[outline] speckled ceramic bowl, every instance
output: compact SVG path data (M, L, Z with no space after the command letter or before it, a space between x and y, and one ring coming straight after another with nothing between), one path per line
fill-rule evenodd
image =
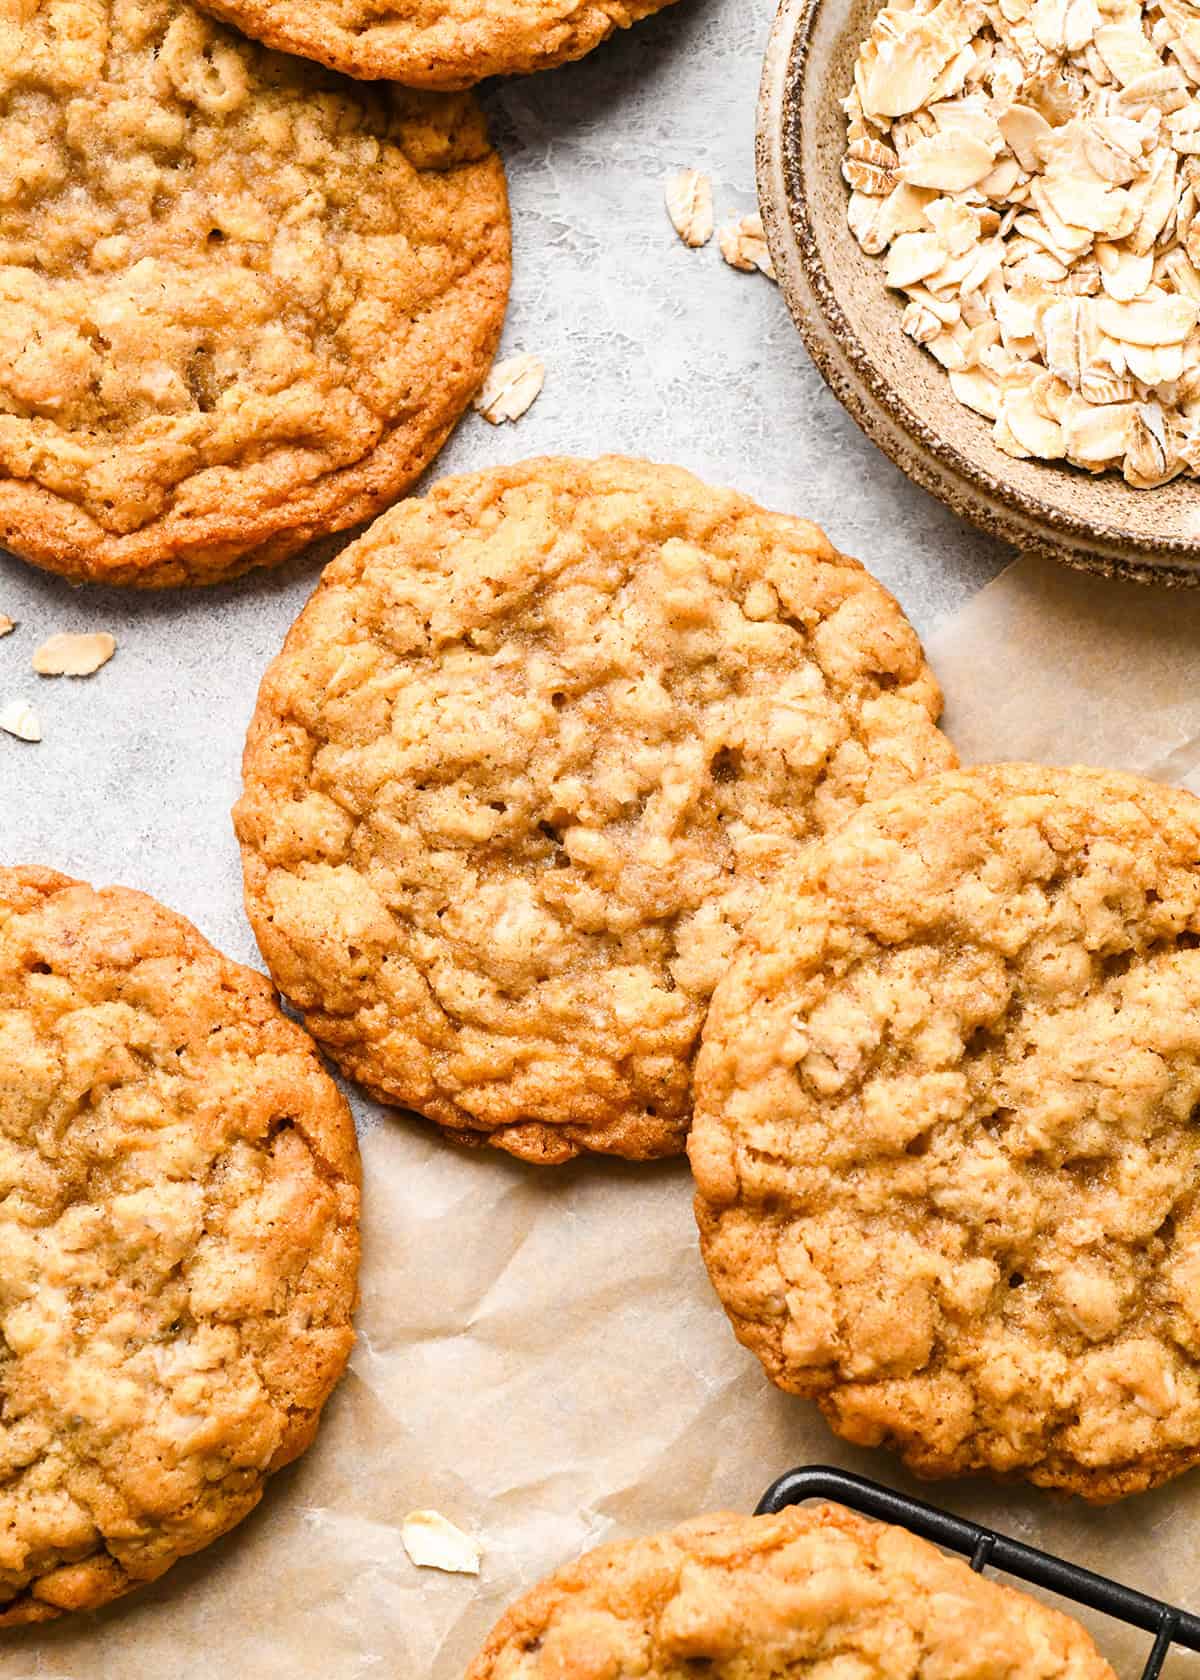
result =
M1183 478L1151 491L1132 491L1115 473L1095 477L1067 466L1011 459L993 444L988 423L958 403L940 364L901 333L898 297L885 288L881 261L861 253L846 223L847 192L839 172L846 136L839 101L851 84L853 60L880 0L782 0L766 55L758 115L757 166L759 200L772 256L787 303L811 354L831 388L865 432L913 479L971 521L1020 548L1101 573L1163 583L1200 583L1200 480Z

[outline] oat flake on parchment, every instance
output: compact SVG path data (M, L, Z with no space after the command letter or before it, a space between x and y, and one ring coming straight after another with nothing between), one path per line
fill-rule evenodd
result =
M416 1567L436 1569L448 1573L479 1575L483 1550L482 1546L436 1510L419 1510L410 1513L404 1518L401 1531L402 1542L411 1561Z

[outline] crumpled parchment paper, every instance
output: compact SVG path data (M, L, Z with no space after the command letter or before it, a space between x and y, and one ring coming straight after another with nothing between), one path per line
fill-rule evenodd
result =
M889 1454L853 1452L835 1441L812 1406L777 1393L728 1329L699 1260L684 1164L637 1168L595 1161L539 1173L492 1152L462 1153L414 1122L369 1111L364 1136L366 1254L357 1351L310 1454L272 1483L259 1511L223 1542L174 1568L162 1582L105 1612L7 1638L0 1650L0 1680L133 1680L138 1674L242 1680L457 1680L505 1604L550 1569L603 1539L652 1530L715 1507L751 1509L774 1475L797 1463L830 1461L859 1469L1200 1610L1200 1471L1153 1494L1102 1511L1018 1485L909 1483ZM946 724L966 760L1017 757L1109 763L1200 786L1200 595L1109 584L1026 560L1012 567L936 637L929 651L947 691ZM435 1507L485 1544L479 1580L414 1569L400 1545L400 1522L413 1507ZM1094 1616L1089 1623L1121 1676L1137 1675L1149 1640ZM1200 1673L1194 1658L1174 1658L1168 1674Z

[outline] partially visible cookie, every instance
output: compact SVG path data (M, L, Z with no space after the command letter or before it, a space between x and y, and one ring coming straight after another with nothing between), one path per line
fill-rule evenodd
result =
M696 1074L696 1121L690 1144L704 1257L738 1334L782 1387L817 1399L836 1432L857 1444L889 1444L926 1477L988 1470L1106 1500L1159 1484L1200 1460L1200 801L1181 791L1115 772L1005 765L945 775L868 807L804 855L762 908L712 1003Z
M1113 1673L1078 1623L1032 1598L980 1576L903 1529L871 1522L835 1505L817 1505L754 1518L728 1514L702 1518L655 1537L603 1546L543 1582L507 1612L466 1674L466 1680L682 1680L703 1674L706 1680L901 1680L937 1675L938 1680L1114 1680Z
M368 519L402 492L433 458L485 375L498 342L509 282L509 225L504 176L474 101L361 86L307 63L269 53L205 17L184 0L21 0L0 9L0 546L71 579L149 586L206 583L285 558L318 536Z
M487 1141L533 1161L561 1161L585 1149L642 1159L679 1152L689 1122L691 1061L710 994L763 887L803 841L840 822L863 801L955 761L935 723L941 697L913 632L892 597L816 528L662 465L612 458L535 460L441 483L428 497L397 506L330 566L263 683L244 759L245 791L236 811L250 918L272 975L343 1069L383 1100L412 1107L467 1140Z
M202 0L206 9L269 46L309 58L356 78L390 78L413 87L450 90L467 88L487 77L542 70L583 57L613 33L667 6L672 0L382 0L256 0Z
M0 869L0 1334L0 1626L13 1626L107 1603L223 1534L258 1504L266 1477L306 1449L351 1348L358 1253L358 1156L349 1111L306 1036L283 1016L265 979L221 957L185 920L135 891L92 888L42 869Z

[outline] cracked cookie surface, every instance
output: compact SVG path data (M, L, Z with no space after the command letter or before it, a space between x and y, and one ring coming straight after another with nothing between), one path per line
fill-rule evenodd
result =
M404 490L432 458L483 378L497 344L509 283L509 223L503 171L473 99L368 87L246 41L179 0L0 0L0 546L70 578L152 586L208 582L288 556L316 537L369 518Z
M1200 1460L1200 803L1187 793L1119 773L1008 765L952 773L868 807L804 856L756 918L713 1001L696 1070L696 1122L690 1143L704 1258L738 1335L782 1387L817 1399L835 1431L854 1443L895 1447L918 1474L1008 1473L1105 1501L1167 1480Z
M464 89L489 76L538 71L583 57L614 32L666 7L672 0L381 0L202 0L206 9L258 40L360 78L390 78L410 86L438 89Z
M128 889L96 890L46 870L0 868L0 1626L18 1625L104 1604L217 1538L258 1504L266 1476L304 1451L350 1351L358 1255L358 1156L349 1111L306 1036L280 1013L266 979L223 958L182 918Z
M601 1547L546 1580L508 1611L467 1673L468 1680L690 1680L701 1672L710 1680L909 1680L934 1673L942 1680L1115 1680L1080 1624L1026 1595L984 1578L902 1529L869 1521L835 1505L817 1505L760 1517L720 1515L695 1520L663 1535Z
M644 1159L680 1151L690 1114L690 1065L710 993L763 886L799 844L839 822L864 800L955 761L935 722L941 698L914 634L891 595L812 527L662 465L612 458L538 460L443 482L428 497L397 506L330 566L264 681L245 751L245 790L236 812L249 913L271 974L345 1071L383 1100L412 1107L467 1139L486 1140L534 1161L561 1160L586 1149Z

